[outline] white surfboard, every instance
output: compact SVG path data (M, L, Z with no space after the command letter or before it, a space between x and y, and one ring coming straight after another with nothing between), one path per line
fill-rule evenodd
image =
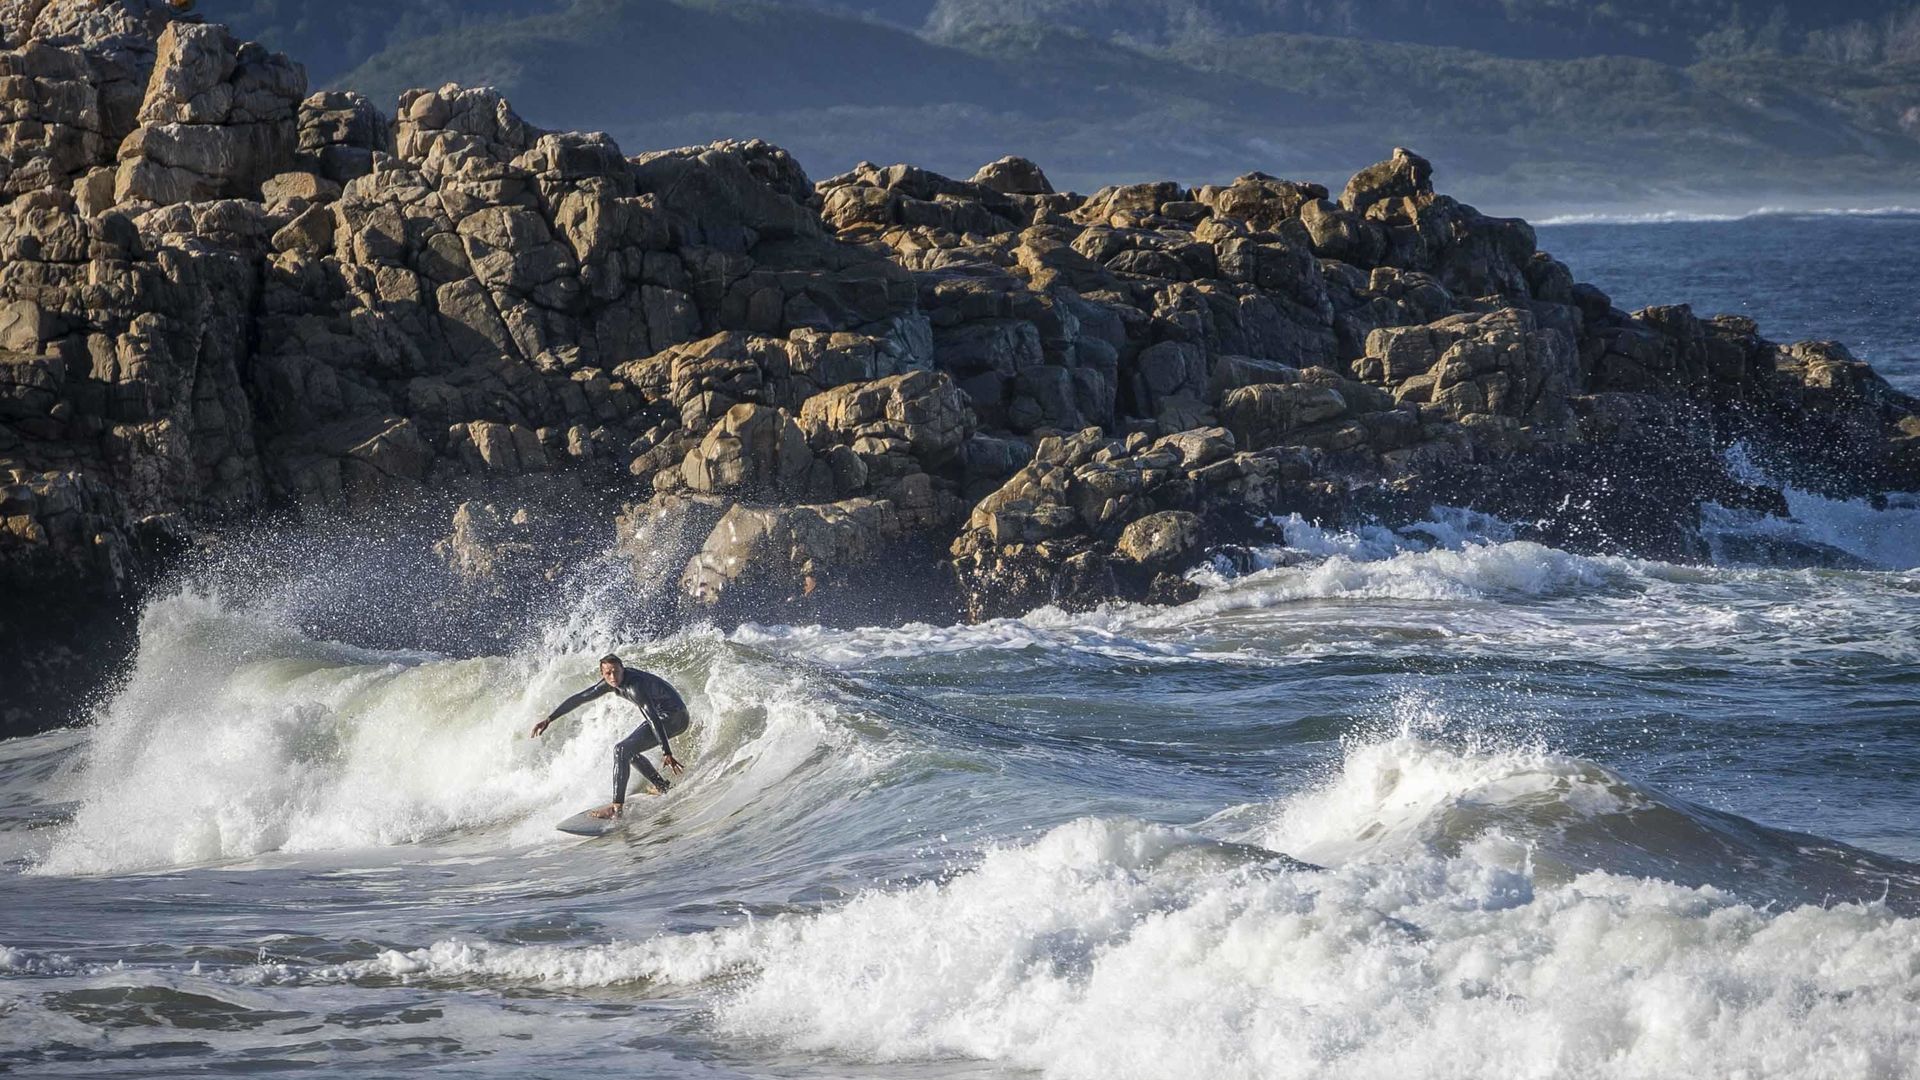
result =
M583 811L564 820L557 825L557 830L571 834L589 837L601 836L621 828L635 815L634 800L635 796L654 798L662 797L659 793L642 786L638 792L630 792L628 803L622 815L608 819L593 817L593 811L602 808L605 804Z
M559 831L575 835L591 837L603 835L623 827L628 819L627 813L611 819L595 818L590 809L574 815L560 822L557 827Z

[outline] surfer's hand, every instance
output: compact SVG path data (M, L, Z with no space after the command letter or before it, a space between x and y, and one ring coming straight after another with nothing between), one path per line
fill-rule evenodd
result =
M540 737L552 722L550 718L537 722L532 729L531 737Z
M669 754L665 754L662 759L662 763L676 775L684 773L684 767L676 758Z

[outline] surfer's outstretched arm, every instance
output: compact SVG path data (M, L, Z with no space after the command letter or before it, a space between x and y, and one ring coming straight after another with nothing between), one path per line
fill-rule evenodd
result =
M547 717L536 724L532 732L533 736L540 736L553 721L584 704L608 692L611 688L605 681L598 681L590 687L569 697L559 704Z

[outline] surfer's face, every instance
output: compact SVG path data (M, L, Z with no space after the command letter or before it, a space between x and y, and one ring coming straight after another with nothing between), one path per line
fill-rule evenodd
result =
M600 666L600 673L603 680L612 685L617 685L622 668L619 664L611 662L603 662Z

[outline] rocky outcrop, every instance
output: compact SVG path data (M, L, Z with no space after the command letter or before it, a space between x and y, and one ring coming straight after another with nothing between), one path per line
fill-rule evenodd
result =
M391 110L345 90L308 95L299 66L159 4L0 4L0 477L7 478L0 556L7 587L129 599L171 541L266 515L356 515L437 492L462 501L440 555L477 596L553 569L551 514L614 519L650 603L711 618L873 618L953 609L977 618L1042 604L1178 598L1194 563L1265 534L1273 515L1393 514L1443 498L1534 520L1558 543L1683 555L1702 499L1768 501L1727 478L1719 454L1739 439L1802 483L1845 494L1920 486L1920 424L1914 404L1832 343L1771 344L1751 321L1664 307L1628 314L1542 251L1525 222L1489 217L1434 190L1432 165L1406 149L1332 189L1257 173L1198 188L1167 181L1059 193L1033 161L1003 157L964 181L907 165L863 165L816 184L784 150L753 140L628 155L604 134L539 131L490 90L453 86L407 91Z
M237 44L221 26L177 22L168 24L157 40L155 61L137 119L139 124L119 145L113 183L114 203L167 205L229 197L257 197L262 182L292 165L296 142L296 111L305 92L305 76L294 63L253 43Z
M1075 609L1112 597L1172 599L1189 591L1177 574L1190 565L1203 534L1241 542L1275 537L1264 524L1261 510L1284 505L1305 508L1322 501L1311 456L1299 448L1246 452L1238 449L1234 434L1222 428L1199 429L1151 440L1138 433L1122 441L1091 428L1067 437L1049 437L1040 443L1031 462L975 506L951 550L966 613L974 619L1017 613L1045 603Z

